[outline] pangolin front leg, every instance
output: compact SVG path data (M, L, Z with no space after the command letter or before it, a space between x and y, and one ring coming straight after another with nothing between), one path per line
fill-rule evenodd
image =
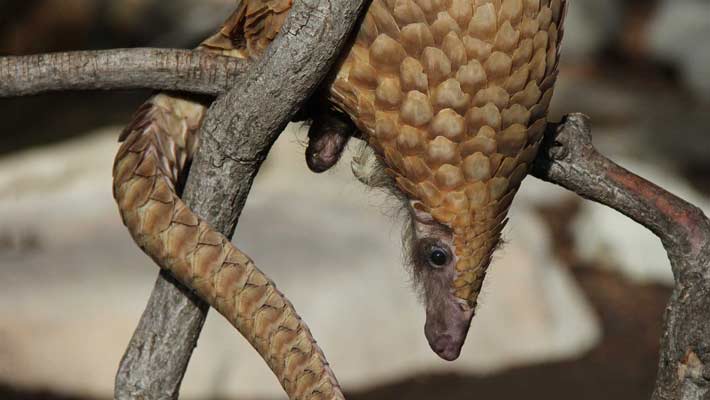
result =
M318 173L326 171L335 165L339 160L351 137L356 134L356 128L349 119L340 113L331 111L326 109L314 117L308 133L308 145L305 152L306 163L311 171Z

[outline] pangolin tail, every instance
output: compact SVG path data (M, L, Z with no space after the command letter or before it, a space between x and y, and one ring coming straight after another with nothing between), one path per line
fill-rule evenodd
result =
M194 214L176 194L177 180L197 145L196 133L205 111L205 105L159 93L141 107L122 136L123 141L115 161L113 172L113 191L123 220L137 244L162 268L169 270L178 280L193 290L232 323L266 361L291 399L344 399L340 387L321 350L292 305L267 277L255 266L252 260L227 239Z

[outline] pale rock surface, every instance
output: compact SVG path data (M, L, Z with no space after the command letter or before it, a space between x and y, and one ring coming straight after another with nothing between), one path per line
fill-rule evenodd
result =
M462 357L452 364L440 360L430 351L423 334L424 312L410 288L409 279L401 264L399 223L387 215L388 203L379 195L365 192L349 171L349 154L335 171L316 176L306 170L300 140L287 131L277 143L246 205L235 240L292 300L322 346L344 386L353 390L420 372L489 373L512 366L576 356L592 347L600 337L596 320L569 274L551 254L549 233L531 207L563 197L563 192L530 177L511 212L511 221L505 233L509 243L496 255ZM69 393L110 397L117 364L143 309L157 273L152 263L134 246L120 220L111 195L110 176L118 129L114 128L64 144L13 155L0 160L0 381L31 387L45 387ZM284 398L282 391L262 360L216 312L211 312L183 385L183 398Z
M687 85L698 97L710 102L710 50L710 5L706 0L663 0L650 27L650 47L654 56L678 67Z
M623 3L617 0L576 0L569 2L567 15L564 28L564 39L562 43L564 62L590 60L596 57L597 53L616 38L620 29Z

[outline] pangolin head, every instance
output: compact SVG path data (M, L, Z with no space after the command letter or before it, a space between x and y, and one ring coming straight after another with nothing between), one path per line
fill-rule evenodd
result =
M536 155L546 124L546 116L557 72L558 51L565 0L374 0L363 20L353 45L339 66L330 90L331 101L351 117L385 165L394 185L406 196L413 221L413 238L410 253L415 279L421 285L427 314L425 333L432 349L445 360L457 359L463 345L492 254L499 242L509 206Z

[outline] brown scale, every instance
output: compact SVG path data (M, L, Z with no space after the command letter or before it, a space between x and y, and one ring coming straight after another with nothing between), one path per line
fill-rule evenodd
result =
M440 223L452 229L457 252L456 275L451 287L455 295L473 310L492 253L498 242L510 203L537 152L545 126L545 119L557 72L559 40L565 2L559 0L374 0L330 90L331 101L350 116L384 160L399 189Z
M351 48L347 50L329 86L328 100L349 116L387 167L397 186L411 201L413 213L436 222L451 233L456 263L445 286L463 317L447 315L447 307L433 308L433 316L452 317L443 324L455 325L464 336L456 338L453 350L436 346L426 332L434 350L447 360L458 357L492 253L498 242L510 204L536 153L545 128L545 119L556 76L565 0L375 0L370 6ZM207 105L161 93L141 107L121 138L123 143L114 163L114 193L123 219L137 244L158 263L195 291L234 324L265 359L291 399L342 399L342 392L318 345L287 299L245 254L192 213L174 192L179 178L199 144L198 130ZM242 58L257 58L279 32L290 8L290 0L245 0L219 31L200 46L205 50Z
M132 122L121 135L122 144L114 164L114 194L123 220L137 244L163 268L168 269L180 281L194 290L233 324L266 361L291 399L316 400L336 400L344 397L336 379L316 341L289 301L246 255L192 212L176 194L177 183L199 144L198 130L206 110L205 104L167 94L158 94L146 102L136 113ZM289 1L245 2L230 18L221 31L202 45L202 49L242 58L260 52L276 35L290 7Z

